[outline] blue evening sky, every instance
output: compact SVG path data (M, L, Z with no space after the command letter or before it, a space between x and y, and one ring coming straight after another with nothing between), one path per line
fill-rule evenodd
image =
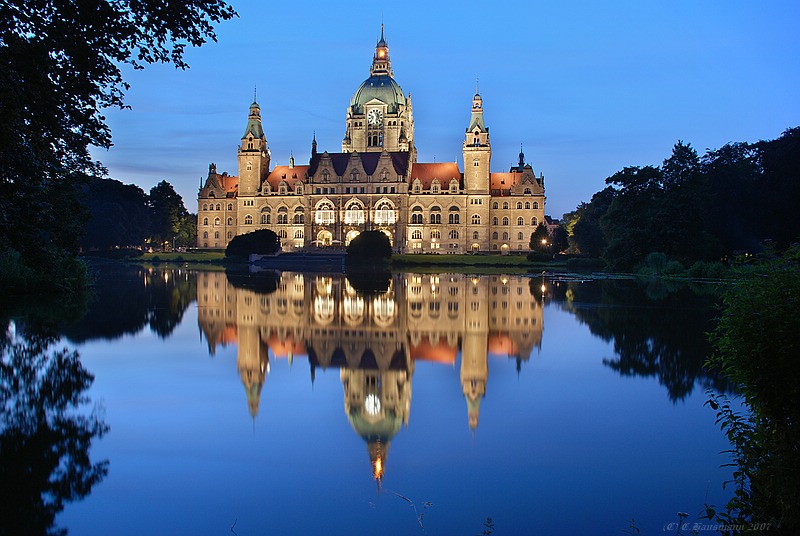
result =
M410 2L380 5L359 0L345 3L232 1L240 17L218 26L218 41L188 52L189 71L177 71L171 66L150 66L141 72L125 71L132 86L126 97L131 110L106 112L116 145L109 151L94 151L113 178L148 189L164 178L174 186L191 212L196 212L197 187L212 161L229 174L237 174L236 152L256 85L273 164L286 164L292 152L298 165L308 162L312 135L315 130L320 151L340 152L349 99L367 75L383 18L396 80L413 99L419 161L458 161L462 170L461 145L478 76L493 148L492 171L505 171L517 160L521 142L528 162L546 178L547 213L557 218L604 187L605 178L628 165L660 164L679 138L692 144L700 154L729 142L773 139L800 121L800 4L796 0L772 1L651 0L599 2Z

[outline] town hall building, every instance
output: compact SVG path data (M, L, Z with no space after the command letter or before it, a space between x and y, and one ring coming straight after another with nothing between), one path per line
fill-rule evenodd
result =
M394 77L382 26L368 77L358 88L347 107L344 136L340 152L319 151L314 137L308 165L295 165L293 156L287 165L271 166L270 151L262 124L260 106L253 101L238 153L238 176L219 173L213 163L199 191L197 241L198 248L223 249L233 237L260 229L271 229L280 237L283 251L309 250L345 246L364 230L380 230L389 237L394 251L412 253L512 252L528 250L531 234L544 219L545 191L543 174L537 176L520 151L518 165L501 174L490 170L492 149L481 96L477 91L472 100L471 113L463 144L463 173L457 163L418 163L411 95L406 95Z

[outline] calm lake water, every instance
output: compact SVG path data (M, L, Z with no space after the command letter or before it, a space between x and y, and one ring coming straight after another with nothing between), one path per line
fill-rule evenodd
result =
M45 519L41 505L72 535L389 534L473 535L483 533L490 517L496 534L624 534L633 519L642 534L659 534L684 511L694 521L705 503L723 504L729 495L723 489L726 440L715 424L704 389L725 393L729 387L701 367L709 350L704 339L715 315L713 289L669 288L662 283L562 280L541 277L398 273L378 281L350 281L341 275L287 273L250 278L218 272L112 267L99 271L96 296L83 319L63 327L50 352L66 346L80 354L65 387L90 401L65 407L80 433L67 449L78 470L67 470L63 459L35 483L18 468L20 482L5 479L15 514L3 514L4 523L31 528L24 515ZM1 452L3 468L25 465L25 438L37 436L35 418L11 420L7 401ZM24 320L9 320L4 353L33 330ZM80 383L81 368L95 377Z

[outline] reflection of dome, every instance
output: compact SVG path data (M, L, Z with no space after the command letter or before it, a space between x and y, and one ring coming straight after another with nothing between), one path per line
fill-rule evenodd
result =
M364 81L353 96L350 103L354 113L363 113L363 105L375 98L387 105L387 113L392 114L397 113L399 105L406 106L406 99L404 94L398 83L388 74L370 76Z

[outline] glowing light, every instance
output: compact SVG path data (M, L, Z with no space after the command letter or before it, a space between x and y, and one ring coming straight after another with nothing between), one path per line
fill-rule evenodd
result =
M546 290L546 287L543 283L541 286L541 292L544 294Z
M375 479L379 479L382 475L383 471L382 466L382 462L381 458L377 458L374 464L374 477Z

